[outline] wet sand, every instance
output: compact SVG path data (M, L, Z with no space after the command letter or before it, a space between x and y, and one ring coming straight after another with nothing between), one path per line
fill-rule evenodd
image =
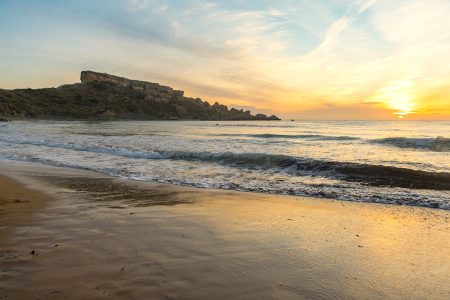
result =
M137 182L113 178L92 172L12 162L0 162L0 199L0 299L450 299L450 211L413 207L334 201L330 200L201 189Z

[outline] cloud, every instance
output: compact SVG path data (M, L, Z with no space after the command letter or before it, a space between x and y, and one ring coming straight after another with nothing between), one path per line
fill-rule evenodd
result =
M379 0L357 0L356 3L356 4L358 8L358 14L362 14L363 13L376 3Z
M232 0L228 1L176 0L101 0L94 2L80 0L77 4L61 3L24 9L19 4L10 19L0 13L0 23L4 37L0 58L2 66L23 65L15 70L14 77L0 77L6 86L16 86L36 69L43 73L24 85L38 86L59 77L66 79L70 75L53 76L50 70L63 69L75 73L74 78L79 77L76 70L88 68L161 83L186 90L190 95L258 108L270 109L277 113L304 116L303 111L335 115L331 110L336 109L350 118L366 109L367 115L392 115L400 105L394 102L409 96L417 117L427 111L449 110L450 102L444 91L449 84L450 64L446 58L450 43L450 24L446 21L450 12L450 2L443 0L418 0L380 1L370 0L335 1L286 0L274 2ZM396 91L397 97L385 92L398 82L409 82L408 86ZM20 14L24 11L30 11L26 18ZM54 85L65 83L54 80ZM432 95L440 100L431 100Z
M319 59L323 57L329 55L330 51L334 51L339 41L340 36L345 29L349 26L349 19L345 17L342 17L330 25L327 30L324 38L320 44L311 52L306 55L302 60L312 60Z
M128 0L129 9L132 11L137 11L144 10L144 9L148 8L149 4L150 4L150 0Z
M324 102L319 107L302 111L293 112L284 115L290 118L296 118L314 120L348 120L350 115L352 120L388 120L392 119L392 113L393 111L376 105L355 103L356 104L344 104L328 103Z

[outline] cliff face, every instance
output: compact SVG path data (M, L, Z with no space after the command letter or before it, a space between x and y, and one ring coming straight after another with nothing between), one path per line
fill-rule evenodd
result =
M212 105L198 98L184 97L184 92L154 83L128 79L103 73L84 71L81 74L81 83L65 85L58 88L5 90L0 90L0 118L22 119L26 118L47 119L91 119L108 120L127 119L150 120L178 119L217 120L280 120L275 116L268 117L262 114L253 115L248 111L238 110L233 108L229 110L226 106L216 103Z
M126 88L130 88L136 91L143 91L155 97L169 97L173 96L178 97L183 97L184 91L175 90L171 88L166 86L162 86L156 83L152 83L143 81L133 80L104 73L100 73L91 71L82 71L81 74L80 79L82 83L97 81L107 82Z

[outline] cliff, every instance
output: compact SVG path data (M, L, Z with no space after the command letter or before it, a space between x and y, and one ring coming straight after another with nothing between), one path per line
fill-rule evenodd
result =
M97 81L107 82L126 88L130 88L136 91L143 91L152 96L157 97L169 97L173 96L178 97L183 97L184 91L175 90L171 88L166 86L162 86L156 83L152 83L143 81L133 80L104 73L99 73L91 71L82 71L81 74L80 79L82 83Z
M0 118L19 119L74 119L107 120L132 119L141 120L189 119L202 120L280 120L275 116L268 116L261 114L252 115L249 111L238 110L216 103L212 105L198 98L185 97L184 92L154 83L129 79L108 74L82 70L80 78L82 83L69 84L54 88L32 89L0 90Z

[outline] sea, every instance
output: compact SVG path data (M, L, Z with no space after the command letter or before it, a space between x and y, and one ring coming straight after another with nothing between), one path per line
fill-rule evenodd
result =
M91 170L114 176L135 180L197 187L276 194L294 195L351 201L384 203L450 209L450 121L116 121L112 122L84 121L14 121L0 124L0 159L33 162L49 165Z

